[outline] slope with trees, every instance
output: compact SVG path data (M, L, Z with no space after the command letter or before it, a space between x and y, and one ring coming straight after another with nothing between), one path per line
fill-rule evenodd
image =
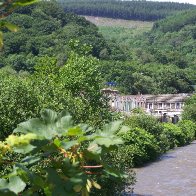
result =
M152 30L143 33L143 35L134 35L135 29L127 31L127 35L124 35L124 29L118 30L121 28L108 27L104 29L104 36L110 41L119 45L131 59L125 63L121 62L112 62L103 64L102 72L106 81L115 81L120 91L124 93L135 93L139 92L144 93L180 93L191 92L195 89L191 88L196 82L196 76L195 58L196 54L195 47L196 43L195 38L195 32L196 26L195 24L196 10L195 10L178 13L178 14L156 22L155 23ZM118 36L114 36L114 32L118 31ZM101 26L100 31L103 31ZM110 69L108 65L108 64L110 64Z
M16 25L20 28L19 31L15 32L15 33L4 30L4 47L0 54L1 63L1 67L7 65L11 66L18 71L23 70L32 71L37 58L38 57L46 55L51 56L56 56L58 61L58 65L63 65L68 57L71 50L70 41L72 39L76 39L80 41L81 45L91 45L92 47L91 54L94 56L99 57L102 50L107 50L108 46L102 35L98 33L97 27L83 18L73 14L66 14L57 4L53 3L47 3L43 2L35 5L25 7L18 10L8 17L5 20ZM79 46L77 46L78 50L79 52Z
M63 0L59 0L62 4L63 6L65 11L73 12L80 15L97 16L112 18L118 18L130 20L134 20L153 21L161 19L176 12L184 10L188 10L196 7L194 5L166 2L141 1L130 1L102 0L75 0L71 1Z

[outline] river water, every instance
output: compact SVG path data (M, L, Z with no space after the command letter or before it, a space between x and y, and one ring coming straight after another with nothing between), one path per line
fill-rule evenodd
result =
M165 154L161 156L159 160L146 166L141 168L135 169L136 173L137 182L134 188L134 194L128 194L126 195L143 196L196 196L196 140L192 143L184 147L180 147Z

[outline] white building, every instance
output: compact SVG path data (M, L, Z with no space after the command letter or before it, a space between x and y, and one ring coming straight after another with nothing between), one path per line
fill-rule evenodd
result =
M119 91L110 89L106 88L108 89L103 89L102 92L110 98L109 103L111 107L112 110L120 112L130 113L131 115L132 110L136 108L142 108L146 113L159 117L163 115L164 114L172 118L175 114L176 115L180 117L183 110L183 107L186 99L192 95L190 94L184 94L186 93L178 94L169 94L149 95L139 95L141 94L135 95L119 95Z

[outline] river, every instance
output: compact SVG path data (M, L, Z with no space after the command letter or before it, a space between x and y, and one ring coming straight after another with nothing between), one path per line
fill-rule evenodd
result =
M127 194L125 195L142 196L196 196L196 140L189 145L182 147L177 148L161 156L158 161L152 163L146 166L141 168L135 169L136 173L137 182L134 188L134 194Z

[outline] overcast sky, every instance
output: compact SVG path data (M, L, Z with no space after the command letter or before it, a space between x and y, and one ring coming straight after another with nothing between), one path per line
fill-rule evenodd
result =
M166 2L166 1L170 2L174 2L185 3L195 4L196 6L196 0L152 0L155 1Z

